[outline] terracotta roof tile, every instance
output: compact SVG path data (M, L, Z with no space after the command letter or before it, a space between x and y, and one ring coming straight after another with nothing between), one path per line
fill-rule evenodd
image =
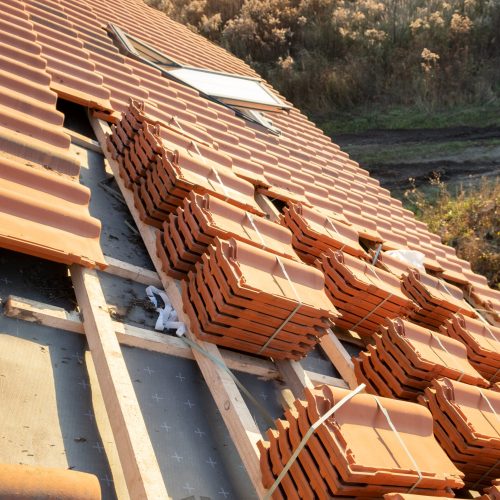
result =
M461 471L465 473L465 481L468 488L478 489L489 485L496 476L495 468L500 458L500 421L498 417L500 410L500 393L451 380L446 378L434 380L431 387L425 390L425 399L421 400L427 404L434 417L434 432L440 444Z
M76 179L80 166L78 160L69 152L70 138L62 129L64 116L56 110L56 96L50 89L52 81L32 24L24 4L17 2L4 2L5 11L0 26L3 30L0 52L0 192L1 246L11 249L66 263L78 263L89 266L104 265L104 258L99 246L100 223L89 215L88 209L89 193L88 189L79 185Z
M0 158L0 246L68 264L79 263L87 266L104 265L104 258L99 246L100 225L99 221L91 217L88 212L89 190L73 180L32 165L20 159L6 158L3 154Z
M300 469L290 470L286 476L287 482L282 484L282 490L288 498L308 498L300 496L305 489L300 482L305 474L308 483L315 492L314 498L339 496L378 497L390 491L407 492L410 488L417 494L443 495L447 487L459 487L463 484L460 473L442 451L433 435L431 414L420 406L405 402L359 394L355 396L336 412L309 437L296 462ZM286 421L276 420L276 429L268 432L269 442L260 442L263 485L269 488L282 470L287 460L289 449L295 449L313 424L349 391L321 385L313 390L305 389L305 401L295 400L293 409L285 412ZM381 405L399 434L394 432L380 410ZM406 443L403 449L398 437ZM281 492L272 498L281 498Z

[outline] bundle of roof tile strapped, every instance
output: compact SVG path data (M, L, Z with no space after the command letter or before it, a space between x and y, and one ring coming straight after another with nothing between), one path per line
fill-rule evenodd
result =
M234 239L226 241L216 238L214 242L202 256L201 262L196 264L195 271L189 273L187 282L182 282L184 305L194 333L201 339L229 347L278 359L299 359L309 352L332 325L334 319L338 316L334 307L325 295L323 276L319 271L303 263L284 258Z
M368 352L361 352L358 358L354 359L356 378L365 383L370 393L390 397L415 400L435 377L444 376L482 387L488 387L489 383L469 363L465 346L459 341L401 319L395 319L380 327L379 332L373 335L374 345L368 345Z
M469 489L478 490L489 486L492 480L498 478L500 471L500 393L443 378L434 380L431 387L425 389L425 397L420 398L421 402L427 404L434 419L434 433L441 446L459 469L464 472L466 485Z
M500 328L489 325L482 321L457 314L452 317L441 327L441 331L445 333L451 337L460 341L466 346L468 358L471 364L479 373L493 384L500 383Z
M169 275L177 279L186 279L188 271L194 270L195 264L200 261L201 255L207 251L209 245L214 243L215 238L226 239L233 238L286 258L299 259L291 244L291 235L289 231L277 224L260 217L256 217L244 210L208 194L200 195L193 192L184 199L183 205L176 210L163 225L163 235L157 239L157 249L163 265L163 270Z
M357 394L316 429L298 455L295 461L273 494L273 499L327 499L333 496L380 497L386 493L408 492L438 496L453 496L450 488L461 488L463 475L445 454L434 437L432 416L426 408L417 404L378 397L366 394ZM257 443L261 452L260 463L264 487L270 488L312 425L350 391L326 386L320 386L313 390L305 389L306 401L295 400L295 409L284 412L286 420L276 420L276 429L270 429L267 434L269 440Z
M263 214L254 199L254 188L252 184L235 175L231 168L231 159L227 156L195 138L189 133L173 125L161 124L147 116L141 104L132 100L129 108L108 138L108 147L120 167L120 174L128 188L133 190L135 205L143 221L158 228L178 206L182 204L184 198L195 189L199 193L209 193L253 213Z
M386 318L392 318L408 315L417 308L413 301L401 292L401 282L396 276L348 254L338 251L329 250L322 253L315 265L325 274L326 291L330 299L342 315L340 319L336 321L337 325L348 330L353 330L361 335L370 336Z
M321 272L301 262L291 244L291 234L286 228L259 217L260 211L253 198L253 185L233 175L229 159L214 149L167 125L161 124L149 118L141 105L133 101L108 140L108 147L120 164L120 173L128 187L133 189L136 207L143 221L163 230L157 234L157 252L165 272L174 278L186 280L183 284L184 306L194 333L203 340L243 351L281 359L298 359L306 355L333 324L338 314L324 292L324 279Z

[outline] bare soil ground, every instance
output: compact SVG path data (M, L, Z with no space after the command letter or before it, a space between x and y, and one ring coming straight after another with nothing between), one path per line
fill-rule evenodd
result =
M482 177L495 178L500 176L500 127L454 127L441 129L393 130L374 130L358 134L348 134L338 135L333 139L337 143L374 176L380 180L382 185L392 191L398 196L412 185L408 179L413 178L417 186L425 189L428 182L436 173L451 186L476 184Z

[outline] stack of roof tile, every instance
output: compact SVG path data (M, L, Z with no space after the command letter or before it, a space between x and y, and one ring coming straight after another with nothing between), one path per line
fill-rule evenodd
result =
M143 221L160 229L162 224L190 192L208 193L254 213L263 214L254 199L254 188L252 184L240 178L233 173L231 159L226 155L217 151L202 140L187 131L159 122L153 125L141 107L132 101L129 110L123 116L108 139L108 146L120 166L120 174L124 179L127 186L133 190L135 205Z
M308 207L302 204L290 204L284 208L281 222L292 231L293 236L292 241L295 249L304 262L311 264L325 251L329 249L341 250L356 257L369 258L359 243L358 233L347 221L344 217L334 213L330 216L320 211Z
M273 495L274 499L325 499L337 496L379 497L390 492L407 492L413 488L414 493L441 496L451 496L450 488L459 488L463 486L462 475L439 446L433 435L432 417L426 409L417 404L376 397L366 394L358 394L341 407L313 433ZM305 389L306 401L298 400L294 402L295 409L286 411L284 420L276 420L276 429L270 429L267 434L269 440L257 443L262 454L260 462L264 487L270 488L311 426L321 418L332 406L350 392L328 386L320 386L313 390Z
M355 371L358 381L365 382L370 393L411 400L415 400L434 378L444 376L482 387L488 387L489 383L469 363L465 346L459 341L401 319L387 320L387 326L380 327L379 333L372 335L376 346L368 345L368 352L361 352L358 358L354 359Z
M442 279L420 272L415 269L410 269L408 273L404 275L402 280L404 293L419 305L420 309L415 311L410 315L410 319L415 322L437 330L441 325L455 313L459 313L471 317L478 316L464 300L463 291L449 283L445 283Z
M442 447L460 470L465 473L465 481L468 488L476 490L487 486L498 476L500 464L500 393L451 380L446 378L433 380L431 387L425 389L425 397L419 399L429 407L434 419L434 434Z
M483 500L500 500L500 479L497 478L492 481L492 485L484 489L485 497L487 497Z
M388 493L383 496L384 500L437 500L438 497L429 495L420 495L409 493ZM478 498L477 500L490 500L483 496Z
M284 258L235 239L226 241L215 238L195 267L195 272L188 272L188 283L182 282L183 301L185 310L189 317L192 330L199 339L251 353L259 354L277 359L299 359L315 347L320 337L324 335L337 316L337 312L324 293L324 279L319 271L303 263Z
M458 340L464 343L467 349L467 355L472 366L488 380L493 384L500 381L500 328L489 325L482 321L461 315L462 314L455 314L441 327L441 331L453 338Z
M187 276L187 272L194 269L195 264L200 261L202 254L206 252L209 245L213 244L215 236L224 239L234 238L283 257L299 260L291 244L291 234L286 228L260 217L256 217L244 210L208 194L201 195L191 192L184 200L182 206L163 223L163 231L157 234L157 251L162 261L164 272L177 279L183 279Z
M331 301L343 316L336 321L337 326L350 330L354 330L361 335L370 336L376 331L379 325L383 324L386 318L394 318L408 315L417 306L400 290L400 280L390 273L375 267L342 251L334 251L330 249L322 253L316 264L325 274L325 289Z

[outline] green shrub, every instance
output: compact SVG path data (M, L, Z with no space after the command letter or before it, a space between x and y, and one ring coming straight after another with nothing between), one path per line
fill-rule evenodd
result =
M441 236L444 243L452 246L456 249L458 256L470 262L474 271L487 277L491 287L500 288L500 183L498 179L492 181L484 178L480 184L467 189L461 188L456 195L452 195L448 187L438 177L431 181L432 186L430 193L424 194L422 190L413 187L405 193L406 206L414 211L418 219L428 224L430 230Z

